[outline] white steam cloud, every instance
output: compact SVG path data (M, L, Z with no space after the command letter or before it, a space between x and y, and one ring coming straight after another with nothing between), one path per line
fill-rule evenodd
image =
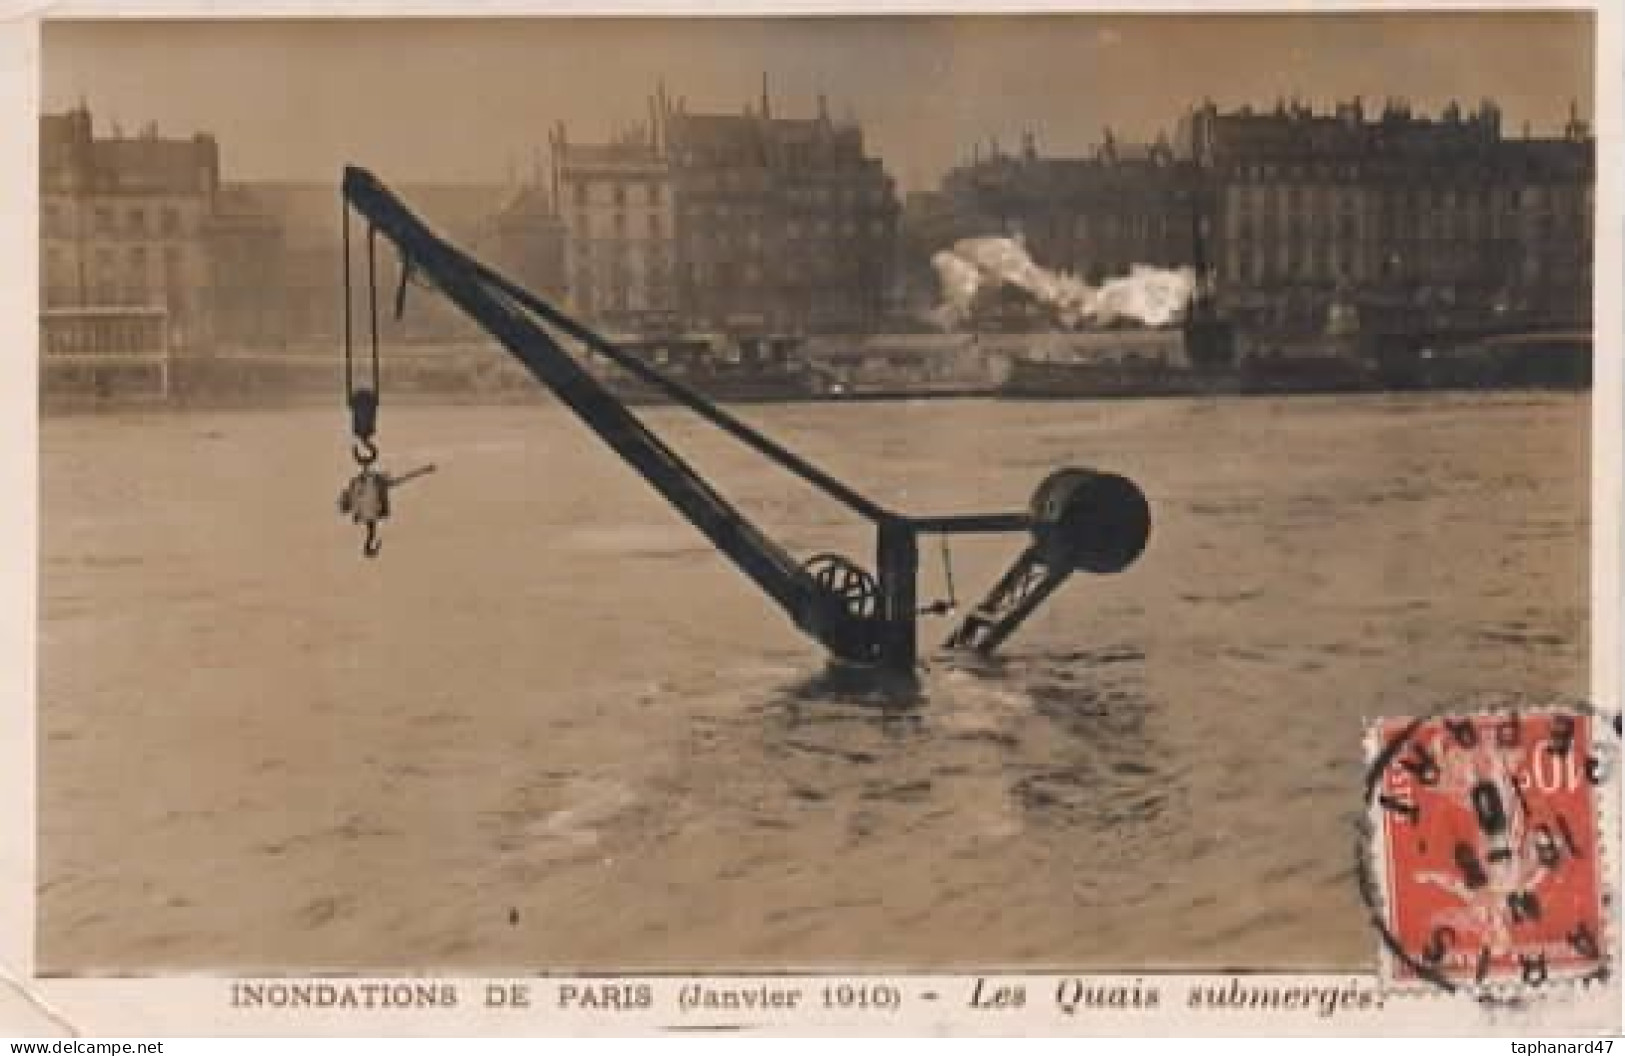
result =
M1164 326L1176 320L1189 304L1194 287L1194 271L1189 268L1168 269L1138 264L1132 266L1129 275L1112 278L1096 288L1069 274L1052 272L1033 261L1021 244L1007 237L987 237L962 240L932 257L944 301L932 314L935 320L946 329L961 327L971 316L975 299L982 290L1007 284L1021 290L1054 311L1062 324L1069 327L1131 319L1148 326Z

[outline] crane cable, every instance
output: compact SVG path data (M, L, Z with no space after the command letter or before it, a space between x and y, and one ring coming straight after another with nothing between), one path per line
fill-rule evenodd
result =
M370 356L370 387L358 387L355 368L350 215L347 203L344 203L342 234L344 383L346 402L351 412L354 439L353 454L358 465L368 467L378 459L378 452L374 442L381 385L377 300L377 279L376 256L377 229L369 224L367 270Z
M341 491L338 504L340 511L365 528L366 534L362 549L366 557L375 558L381 550L377 524L389 515L389 487L395 482L373 466L380 455L375 442L380 385L379 339L377 314L376 227L368 225L368 299L371 365L370 388L357 386L355 377L351 263L350 210L341 196L342 219L343 327L344 383L346 402L350 410L353 436L350 452L360 470Z
M919 610L919 615L948 616L957 610L957 601L954 584L951 551L947 533L938 533L947 591L947 598L937 600Z
M343 213L342 239L344 300L343 315L344 390L351 414L353 439L350 450L359 470L339 494L338 511L366 529L362 552L368 558L377 557L381 549L377 525L390 516L390 492L394 487L435 471L432 463L393 477L375 465L380 455L374 439L381 386L380 347L378 317L377 226L369 224L367 250L368 312L370 356L370 387L358 387L355 376L351 262L350 215L349 204L341 198ZM399 319L404 307L405 286L411 274L410 264L403 252L401 286L396 297L396 315Z

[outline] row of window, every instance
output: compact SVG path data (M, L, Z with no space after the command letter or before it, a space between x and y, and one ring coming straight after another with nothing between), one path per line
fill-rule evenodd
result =
M596 202L622 207L632 204L642 204L658 207L666 200L667 192L663 185L657 182L640 181L636 182L625 181L603 182L582 180L573 183L573 196L576 206L585 207Z
M1328 251L1323 247L1311 251L1301 247L1285 247L1281 253L1256 254L1244 248L1230 258L1234 276L1243 281L1266 281L1289 277L1310 278L1364 278L1372 272L1371 256L1361 257L1343 249ZM1483 254L1462 249L1390 256L1377 270L1392 278L1463 278L1505 272L1513 261L1487 259ZM1559 261L1528 254L1521 263L1526 272L1535 273L1554 266Z
M47 235L69 237L82 233L97 235L147 235L178 236L183 233L183 218L180 210L172 205L151 209L145 206L132 206L121 208L110 206L96 206L88 211L88 231L78 232L74 230L74 210L57 203L44 203L41 214L42 232Z
M1311 259L1288 257L1281 259L1273 256L1257 257L1243 253L1236 258L1236 277L1242 281L1267 281L1287 277L1341 279L1355 277L1357 269L1355 259L1347 255L1330 256L1326 255Z
M1533 209L1548 205L1577 209L1590 202L1590 190L1577 187L1551 187L1535 186L1491 188L1415 187L1402 189L1352 188L1314 184L1275 183L1231 187L1229 197L1239 211L1303 207L1351 210L1368 201L1375 201L1381 208L1413 211L1440 210Z
M1250 217L1238 217L1229 229L1239 241L1370 240L1386 243L1399 241L1480 243L1488 241L1542 240L1566 231L1584 239L1584 225L1575 218L1544 216L1529 218L1520 223L1493 217L1455 216L1448 214L1424 214L1407 222L1388 217L1362 225L1352 216L1333 217L1323 216L1283 219L1266 214L1255 223Z
M1132 237L1145 238L1190 237L1190 221L1188 216L1177 217L1138 215L1115 215L1093 216L1081 214L1067 220L1047 222L1045 232L1053 237L1062 237L1069 231L1079 239Z
M149 246L135 246L127 249L121 253L111 248L104 247L98 248L86 259L98 272L111 273L117 271L121 258L126 271L144 273L151 263L161 260L165 271L178 277L183 263L183 255L179 246L164 246L161 255L149 252ZM47 274L67 271L73 259L73 255L61 248L52 246L44 249L44 264Z
M660 291L661 296L674 285L675 277L669 270L639 274L634 274L619 269L594 269L583 269L572 274L570 284L573 290L584 291L638 290L655 299L659 299L655 292Z
M582 239L600 237L611 232L616 239L627 238L629 227L627 214L614 213L608 225L608 233L603 230L604 224L594 224L592 214L581 212L576 215L571 233L572 237ZM662 214L648 214L644 219L642 227L644 233L650 240L661 240L667 237L666 223Z
M862 277L863 271L842 260L803 260L787 259L770 266L754 261L692 262L680 268L647 269L639 272L622 267L599 265L579 267L572 274L572 285L575 290L636 288L654 289L664 287L677 278L696 285L738 283L749 285L797 285L811 282L820 283Z
M69 319L51 321L42 329L42 347L46 355L94 354L101 355L157 355L164 351L164 324L162 320L113 320Z
M584 251L578 250L573 256L573 268L577 270L587 268L602 271L616 270L631 273L635 271L654 274L667 270L671 267L672 257L667 253L649 253L641 257L614 252L612 247L600 243L587 246Z
M618 285L601 284L596 287L576 286L575 300L588 314L597 310L618 311L663 311L675 308L675 292L668 286L635 288L626 284Z
M855 186L848 184L831 185L811 183L786 185L766 182L748 174L723 172L713 176L693 175L687 179L688 187L695 193L755 190L765 193L771 190L775 198L817 206L864 205L883 205L888 199L888 188L880 185ZM662 183L648 181L579 179L571 182L570 196L578 209L601 203L625 208L636 205L662 206L669 198L669 190Z
M1369 159L1365 161L1235 164L1222 171L1226 178L1240 182L1264 183L1282 181L1404 185L1411 182L1446 179L1456 183L1549 183L1579 180L1590 172L1589 160L1583 149L1557 164L1528 164L1529 160L1503 155L1499 158L1443 154L1419 156L1397 162L1393 159Z
M149 281L146 277L101 275L92 277L82 284L77 278L42 280L40 288L45 307L67 307L83 305L142 307L166 306L175 314L183 313L194 300L194 295L175 282Z
M1365 200L1366 191L1313 185L1283 184L1235 187L1227 198L1238 212L1302 208L1306 206L1317 209L1351 211L1357 208Z
M888 188L877 184L855 185L848 183L832 184L810 183L785 184L780 182L757 181L753 187L749 182L737 179L730 181L725 173L713 181L695 177L689 182L688 189L698 196L711 192L725 192L738 190L755 191L759 198L820 207L841 207L882 206L889 200Z
M1345 160L1340 162L1320 161L1306 161L1286 163L1237 163L1227 171L1232 178L1256 183L1280 180L1364 181L1381 176L1389 167L1385 165L1373 172L1360 163ZM1496 172L1494 167L1476 168L1458 164L1450 166L1456 176L1477 176L1484 178Z
M653 241L668 237L667 225L662 214L647 214L641 225L623 213L612 214L607 225L601 219L595 224L593 214L579 211L575 216L570 235L576 238L612 237L624 240L634 230ZM865 231L874 236L885 236L890 224L880 219L861 220L853 217L842 219L820 218L793 219L783 222L782 233L788 237L840 234L855 236ZM711 214L696 210L687 217L690 232L741 230L749 237L757 238L772 225L759 214L733 212L719 205Z
M796 232L777 237L752 229L744 231L721 229L702 229L691 232L685 243L685 252L690 255L703 255L738 251L761 252L765 246L774 252L790 252L802 255L833 254L844 255L856 252L874 252L873 244L864 244L865 234L862 228L850 226L841 229L823 229L813 232Z
M755 246L766 244L803 251L808 243L813 243L885 237L888 229L879 222L867 225L854 221L838 221L822 220L804 225L793 223L780 230L753 227L698 225L688 230L686 242L703 248L707 244L731 245L744 244Z

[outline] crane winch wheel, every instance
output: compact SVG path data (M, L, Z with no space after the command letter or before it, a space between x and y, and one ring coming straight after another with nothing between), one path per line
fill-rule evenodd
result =
M879 613L879 587L875 578L866 570L843 555L832 553L820 553L808 559L804 564L804 569L822 589L840 599L849 615L859 619L871 619Z

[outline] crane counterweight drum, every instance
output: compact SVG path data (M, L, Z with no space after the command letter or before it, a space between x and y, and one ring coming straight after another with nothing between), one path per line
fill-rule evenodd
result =
M1149 538L1151 523L1149 504L1140 488L1131 480L1118 474L1078 468L1063 468L1046 477L1035 493L1031 504L1033 537L1048 564L1098 574L1111 574L1125 571L1142 553Z

